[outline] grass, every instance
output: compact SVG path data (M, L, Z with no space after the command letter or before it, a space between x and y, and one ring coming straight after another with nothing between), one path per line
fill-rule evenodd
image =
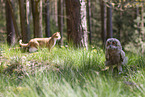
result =
M67 47L56 47L50 52L46 49L42 49L35 53L31 53L23 52L19 49L11 48L5 45L1 45L0 49L1 51L0 56L1 54L0 65L0 96L17 97L123 97L134 97L145 96L145 82L144 84L145 78L145 58L139 54L125 53L128 57L128 64L123 67L124 73L119 75L117 69L115 68L114 72L111 76L108 71L103 71L104 68L105 54L103 50L97 47L87 50L83 49L78 49L71 47L65 48Z

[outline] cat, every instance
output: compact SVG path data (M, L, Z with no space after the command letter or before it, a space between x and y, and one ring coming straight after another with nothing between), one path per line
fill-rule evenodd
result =
M59 40L61 38L60 33L61 32L57 32L53 34L52 37L46 38L37 38L31 39L28 43L24 44L23 44L21 39L19 42L20 46L23 47L28 47L29 48L29 52L31 53L37 51L38 49L39 48L46 47L50 50L49 51L55 46L57 40Z

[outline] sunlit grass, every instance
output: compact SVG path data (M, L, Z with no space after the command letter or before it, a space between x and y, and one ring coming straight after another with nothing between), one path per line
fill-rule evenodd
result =
M128 64L123 67L124 73L119 75L116 69L114 74L110 75L108 71L103 71L104 67L105 55L104 51L100 48L96 47L90 48L88 50L81 48L77 49L72 47L55 47L50 53L47 48L41 49L37 52L31 53L21 51L19 47L15 47L11 48L5 45L1 46L0 75L0 96L15 97L13 96L24 97L81 97L121 97L119 96L128 97L137 96L135 97L145 96L145 71L144 64L145 62L144 57L139 55L130 53L126 53L126 56L128 56Z

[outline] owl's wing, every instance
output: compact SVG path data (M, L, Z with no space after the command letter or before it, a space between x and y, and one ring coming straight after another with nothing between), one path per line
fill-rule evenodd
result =
M125 57L125 52L122 50L121 49L120 56L120 60L122 63Z
M106 50L105 55L106 60L108 61L109 59L109 55L108 50Z
M122 50L121 49L120 55L120 59L123 65L125 65L127 62L128 58L126 57L125 56L125 52Z

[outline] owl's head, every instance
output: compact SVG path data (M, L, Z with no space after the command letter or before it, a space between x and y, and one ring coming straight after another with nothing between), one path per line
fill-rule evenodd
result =
M122 48L121 44L119 40L115 38L109 38L108 40L107 38L106 45L106 49L111 50L121 50Z

